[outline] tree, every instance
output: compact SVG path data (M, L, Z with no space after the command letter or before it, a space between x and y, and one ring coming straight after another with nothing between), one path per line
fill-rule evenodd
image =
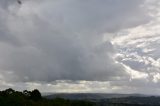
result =
M92 103L94 102L85 101L81 100L68 100L61 98L49 99L41 97L41 93L36 89L32 91L30 91L24 90L23 92L17 91L14 90L10 88L11 89L3 90L5 91L0 91L0 106L96 106Z
M26 97L30 97L31 95L31 91L24 90L23 93Z
M36 89L32 91L30 97L31 99L37 101L41 99L42 99L41 92L40 94L39 90Z
M11 88L7 89L4 91L4 92L8 94L13 94L15 91Z

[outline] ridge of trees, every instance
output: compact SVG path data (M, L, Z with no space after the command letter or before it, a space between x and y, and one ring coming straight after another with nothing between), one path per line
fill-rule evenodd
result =
M2 91L0 91L0 106L93 106L95 105L91 102L82 100L67 100L62 98L48 99L42 97L40 91L36 89L32 91L24 90L23 92L12 90L14 89L10 88Z

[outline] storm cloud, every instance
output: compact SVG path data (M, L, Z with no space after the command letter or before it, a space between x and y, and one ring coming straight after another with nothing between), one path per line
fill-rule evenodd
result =
M143 1L136 0L132 1L124 0L123 2L119 0L111 1L113 0L103 0L100 2L97 0L89 0L85 1L79 0L53 0L55 1L49 0L44 1L40 0L33 1L29 0L22 0L22 6L15 2L17 1L10 0L6 1L1 0L2 4L1 5L0 11L3 15L0 19L1 26L0 45L0 50L2 51L0 54L1 59L0 64L1 73L4 76L8 76L6 80L10 80L10 76L12 81L43 81L66 80L115 80L118 78L126 78L127 74L124 70L123 66L114 62L112 58L114 52L114 48L110 41L111 35L108 35L108 39L104 40L103 38L105 33L115 33L115 32L125 28L137 26L137 25L146 23L149 19L144 13L145 9L141 7Z
M84 92L103 92L101 88L110 88L117 92L121 92L124 88L126 92L130 92L134 89L129 89L136 87L135 92L142 91L142 89L149 79L154 82L159 80L155 73L149 73L144 70L151 66L145 66L146 61L150 62L149 58L140 62L142 55L148 55L152 50L153 45L156 49L156 44L150 43L151 49L141 47L137 47L139 44L144 45L142 40L141 42L138 34L142 32L145 36L144 29L150 28L155 29L151 27L157 22L154 17L158 10L155 10L155 1L150 2L146 0L67 0L21 0L22 4L18 4L16 0L0 0L0 76L0 80L2 87L15 87L22 88L22 86L28 88L38 87L43 91L44 85L48 90L53 88L62 90L65 86L70 86L69 89L76 87L75 92L79 89L84 89ZM145 37L140 35L143 39L148 39L147 33ZM95 89L90 90L94 85ZM135 36L132 31L137 34ZM150 85L154 85L154 83L150 83ZM57 82L59 81L65 81L63 82Z

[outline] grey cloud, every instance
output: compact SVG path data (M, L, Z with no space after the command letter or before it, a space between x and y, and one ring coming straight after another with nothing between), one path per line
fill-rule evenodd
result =
M114 33L122 29L133 27L141 24L145 24L149 19L145 12L145 8L141 8L140 6L145 1L136 0L132 1L124 0L123 1L117 0L104 0L100 1L96 0L89 0L85 1L79 0L57 0L33 1L29 0L24 2L21 6L11 11L3 7L12 6L18 5L12 2L8 0L2 2L1 9L4 13L5 20L0 18L0 23L2 30L0 30L0 50L3 51L0 55L0 69L4 71L11 71L18 78L14 81L43 81L66 80L116 80L120 78L128 78L128 74L124 71L124 67L117 63L116 64L112 58L114 52L114 48L110 41L103 41L103 34L107 32ZM19 42L15 46L13 42ZM2 72L0 73L5 76ZM6 5L2 4L5 3Z

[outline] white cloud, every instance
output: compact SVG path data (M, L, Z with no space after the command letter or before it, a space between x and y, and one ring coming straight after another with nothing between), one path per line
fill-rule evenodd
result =
M147 3L149 8L149 13L150 13L152 17L152 21L150 23L133 28L125 29L122 31L118 32L117 36L113 39L112 43L117 49L117 55L115 55L115 60L122 64L126 67L126 69L130 74L132 79L128 85L129 87L134 88L136 92L140 92L147 93L147 91L153 91L155 94L159 92L159 86L160 80L159 76L160 72L160 61L159 56L160 51L159 46L160 36L159 38L160 33L159 29L160 25L159 15L160 11L159 6L159 1L155 0L156 1L150 1L150 3ZM145 86L149 89L141 90L145 88ZM138 81L142 82L143 83L139 83ZM127 82L123 84L127 84ZM153 89L154 87L155 91Z

